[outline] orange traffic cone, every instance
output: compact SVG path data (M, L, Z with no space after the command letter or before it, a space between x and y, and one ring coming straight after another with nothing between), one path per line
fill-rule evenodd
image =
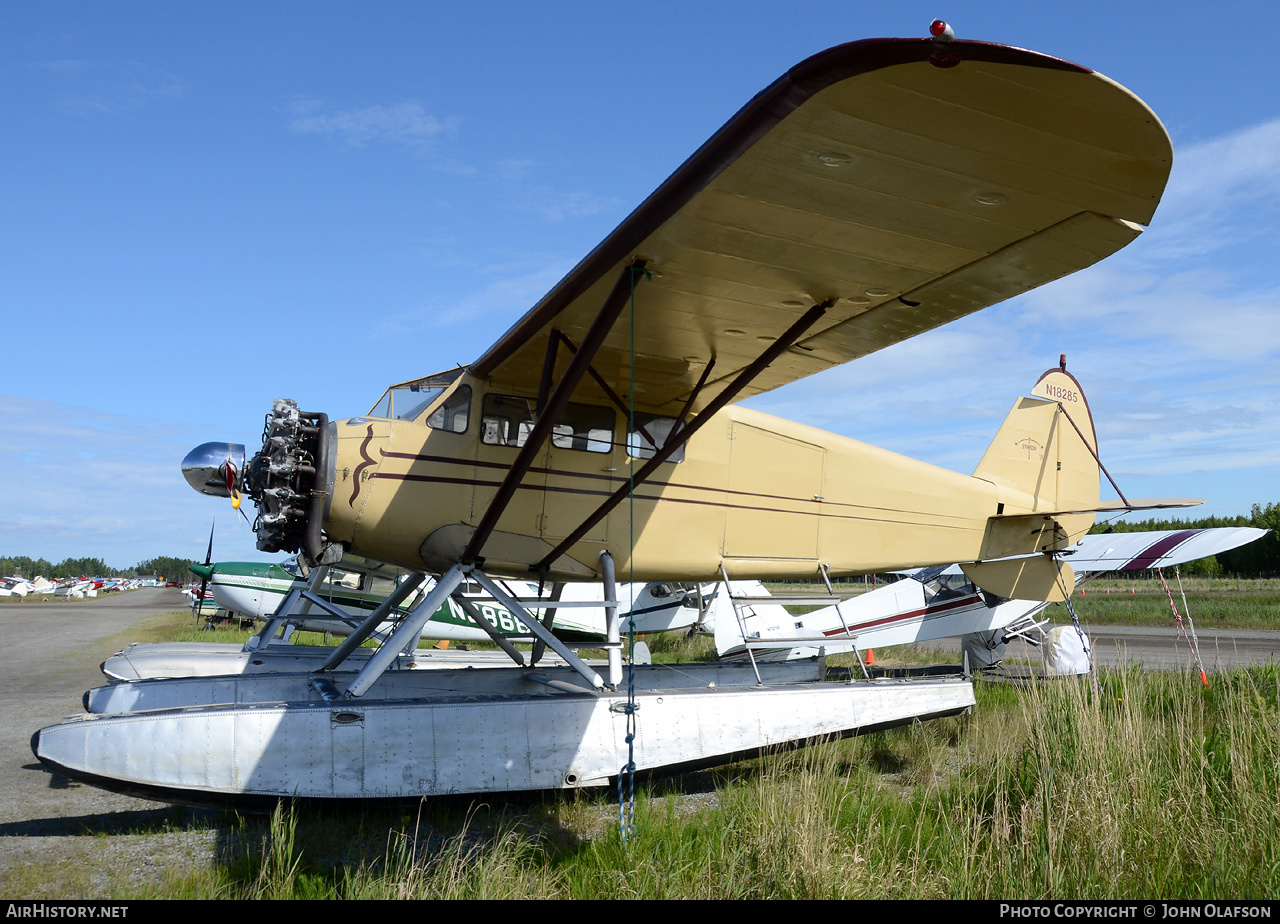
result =
M874 651L871 647L866 650L865 658L864 660L866 664L873 664L877 662L874 655Z

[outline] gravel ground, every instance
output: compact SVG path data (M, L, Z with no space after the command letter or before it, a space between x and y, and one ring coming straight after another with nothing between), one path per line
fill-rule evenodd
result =
M82 601L61 602L30 600L0 606L0 636L4 641L0 670L0 707L6 719L0 725L0 895L7 897L78 897L65 891L70 880L79 894L103 895L122 880L136 883L155 878L159 870L210 864L228 845L226 835L218 834L213 816L98 790L49 772L32 754L29 738L40 728L82 711L81 697L85 690L105 683L98 664L129 641L129 628L148 616L183 608L188 602L176 589L149 588Z

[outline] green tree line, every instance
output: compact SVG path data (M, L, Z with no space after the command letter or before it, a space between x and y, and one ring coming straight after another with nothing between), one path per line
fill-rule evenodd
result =
M73 577L131 577L156 575L167 581L186 581L190 576L187 568L196 562L188 559L163 556L140 562L132 568L118 568L107 565L101 558L68 558L56 564L42 558L35 559L25 556L0 556L0 576L19 575L28 580L40 575L52 580Z
M1095 524L1090 533L1123 532L1229 527L1257 527L1269 530L1268 534L1244 546L1182 566L1183 573L1252 575L1280 573L1280 503L1269 503L1264 506L1254 503L1248 516L1153 519Z

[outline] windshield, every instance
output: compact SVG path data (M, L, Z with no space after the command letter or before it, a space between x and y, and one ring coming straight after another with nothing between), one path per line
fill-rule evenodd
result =
M406 420L413 420L419 417L464 370L460 368L448 372L390 386L366 416Z

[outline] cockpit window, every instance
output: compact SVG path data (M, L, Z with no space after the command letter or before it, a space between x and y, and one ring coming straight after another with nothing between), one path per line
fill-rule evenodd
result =
M388 389L370 411L368 416L404 420L415 420L465 371L460 367L450 371L394 385Z
M962 573L960 574L939 574L929 580L923 582L924 586L924 592L927 605L958 597L977 594L977 587Z
M405 389L395 389L393 396L393 409L396 419L411 421L417 419L445 390L441 387L418 389L411 388Z
M468 427L471 392L470 386L464 384L459 386L426 420L427 427L454 433L464 433Z

